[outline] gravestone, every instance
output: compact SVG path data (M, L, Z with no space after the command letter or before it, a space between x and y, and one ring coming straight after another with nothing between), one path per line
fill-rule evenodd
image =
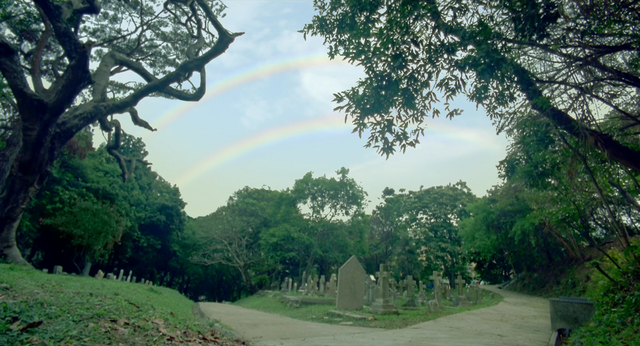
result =
M292 278L288 277L287 280L287 292L290 293L292 289Z
M64 267L56 265L58 266L54 266L53 270L53 274L61 275L63 272L63 268Z
M129 275L128 275L126 280L127 282L131 282L132 274L132 270L130 270Z
M114 275L112 273L108 273L106 277L108 277L106 278L110 280L114 279Z
M474 296L473 294L475 304L479 304L482 303L483 296L483 292L479 285L474 285L473 288Z
M364 297L364 305L370 306L373 302L372 298L373 296L373 283L369 275L365 275L365 281L364 288L365 286Z
M456 281L455 279L457 295L456 298L457 306L460 307L466 307L470 306L470 302L469 301L464 294L463 289L465 282L462 278L461 275L458 275Z
M337 279L337 277L335 273L332 273L329 282L327 285L327 295L332 298L334 298L336 295Z
M134 275L132 278L132 281L130 282L135 283L136 282L136 278Z
M117 278L118 281L122 281L123 275L124 274L124 270L122 269L121 269Z
M43 271L41 272L48 273L49 270L46 268L45 268L41 270Z
M428 305L431 312L436 312L440 311L440 307L437 301L436 300L432 300L428 302Z
M426 294L425 289L425 285L423 281L419 281L418 304L419 303L420 306L426 305L428 300Z
M415 280L414 281L412 275L407 275L407 277L405 280L406 288L407 286L406 293L406 301L405 306L410 307L416 307L418 306L415 295L415 289L416 285Z
M96 279L101 280L104 276L104 272L103 272L100 270L98 270L97 274L95 276Z
M440 277L440 273L436 271L433 271L433 275L428 278L433 281L434 299L438 304L440 306L442 306L441 297Z
M462 278L461 275L458 275L456 281L455 279L457 295L460 296L464 295L463 294L463 289L465 282Z
M298 284L296 281L294 284L294 289L293 287L294 292L298 292Z
M365 271L355 256L353 256L339 269L338 276L338 282L336 304L336 309L349 310L360 310L363 306L363 293L365 289Z
M311 295L313 291L312 287L313 285L313 279L311 275L309 275L306 283L304 295Z
M394 301L395 303L397 290L396 287L396 281L394 278L390 278L389 281L389 298L392 304L393 304Z
M473 292L472 288L467 286L465 292L465 296L470 304L474 302L475 301L474 294L475 296L475 292Z
M306 291L307 281L306 283L307 278L307 274L306 271L303 271L303 272L299 288L302 294L303 293Z
M324 296L326 293L326 282L325 275L321 275L319 282L319 295Z
M372 302L375 302L379 297L380 299L380 284L379 280L380 276L380 272L379 271L375 273L374 278L377 278L375 282L375 284L373 288Z
M285 278L282 283L281 286L280 292L284 294L288 293L287 292L287 287L288 285L287 280L288 282L287 278Z
M379 277L378 281L379 281L380 296L374 303L371 308L371 311L375 314L398 314L398 312L393 305L393 303L390 299L389 294L389 274L386 270L384 263L380 265Z

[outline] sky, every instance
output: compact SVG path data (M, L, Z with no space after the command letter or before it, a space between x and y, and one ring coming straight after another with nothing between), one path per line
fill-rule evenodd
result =
M411 148L387 158L379 155L373 148L364 148L367 139L351 133L353 126L345 121L345 115L334 111L333 94L350 88L364 75L362 70L343 61L329 59L321 37L307 37L307 41L299 31L314 16L312 1L226 0L226 16L220 20L230 32L243 32L224 54L207 65L207 94L197 104L157 98L143 100L138 106L139 115L159 130L153 133L123 121L126 132L142 138L146 144L152 168L173 185L177 185L185 202L187 215L194 217L208 215L224 204L233 193L245 186L278 190L289 188L309 171L315 177L325 175L333 178L342 166L350 169L349 175L368 192L368 211L379 204L384 187L413 190L463 181L480 197L499 182L496 166L505 156L508 140L502 135L496 135L495 128L483 110L461 98L451 104L464 110L462 115L454 119L429 119L427 129L417 148Z

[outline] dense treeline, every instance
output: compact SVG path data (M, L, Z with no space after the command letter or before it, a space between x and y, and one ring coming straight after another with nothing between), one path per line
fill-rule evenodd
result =
M226 204L207 216L194 219L187 216L177 187L164 180L145 163L146 151L142 140L124 135L122 151L141 162L135 168L134 178L123 184L117 163L103 148L93 149L91 131L82 131L65 147L64 154L55 164L51 177L31 205L20 227L19 243L27 259L37 267L50 267L59 263L70 271L88 275L97 271L95 264L106 270L133 270L137 275L180 290L193 298L203 295L209 299L224 300L235 299L288 277L299 279L306 273L330 276L351 255L357 255L371 274L382 263L387 263L397 277L411 275L425 279L435 269L451 280L459 273L465 275L476 274L486 282L501 282L523 273L534 273L588 262L607 277L610 264L619 269L623 265L608 254L607 248L627 248L638 233L637 175L615 164L601 165L606 158L594 150L581 151L543 118L524 118L510 130L513 141L506 158L498 165L503 182L478 200L464 182L412 191L384 189L381 203L368 215L365 211L367 195L344 167L336 172L336 177L314 177L311 172L295 182L292 188L280 191L246 187L236 192ZM470 263L476 271L469 272Z
M51 176L29 207L20 226L18 243L27 260L39 269L62 265L67 272L93 276L99 269L106 271L132 270L136 276L179 290L194 299L203 296L211 300L234 300L290 277L300 281L304 273L330 276L352 255L360 257L369 272L373 274L381 263L388 263L398 278L408 275L425 278L434 270L443 270L449 278L458 273L467 274L468 262L463 250L463 242L458 230L458 223L467 216L466 205L475 201L475 197L464 182L414 191L385 189L382 202L369 216L365 211L367 195L343 167L337 171L335 177L315 177L310 173L295 181L292 187L282 191L245 187L231 196L226 204L207 216L193 219L186 215L179 190L150 169L144 143L139 139L123 134L121 152L137 161L132 178L123 183L118 163L103 147L93 148L91 131L86 129L69 142L54 166Z
M144 278L165 286L176 288L194 298L211 289L226 300L234 294L233 276L224 268L215 268L216 275L192 265L183 254L191 248L189 242L182 236L187 220L179 190L150 169L145 160L147 154L144 143L139 139L123 134L121 152L136 160L131 179L124 183L121 177L122 172L113 156L109 155L105 147L93 148L91 131L87 130L79 133L66 145L60 158L55 162L50 177L30 205L21 223L18 234L18 243L26 258L34 267L51 269L54 265L62 265L67 272L93 276L99 268L105 272L124 270L132 270L138 278ZM224 292L215 291L214 286L230 287Z

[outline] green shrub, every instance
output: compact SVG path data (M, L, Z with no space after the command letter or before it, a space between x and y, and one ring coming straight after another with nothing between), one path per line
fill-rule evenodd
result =
M612 257L620 264L620 268L610 263L604 267L609 276L617 282L611 281L601 274L597 275L587 291L587 295L591 300L596 301L596 314L590 324L575 331L571 339L573 345L605 345L609 346L628 345L640 345L640 267L638 259L640 258L640 242L636 241L623 252L611 252Z

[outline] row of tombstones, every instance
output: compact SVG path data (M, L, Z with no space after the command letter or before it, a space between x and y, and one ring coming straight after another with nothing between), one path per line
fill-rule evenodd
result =
M301 294L312 296L325 296L335 298L337 291L337 278L336 274L332 274L329 281L326 281L325 275L317 276L306 275L306 273L303 273L302 283L300 286L297 282L293 282L292 278L286 277L283 281L280 287L281 293L286 294L293 292L297 292Z
M124 275L124 270L121 269L118 275L114 273L107 273L106 278L110 280L120 281L127 282L140 283L153 286L153 282L152 281L141 278L138 282L136 277L132 275L132 271L129 271L129 275L127 276ZM53 270L53 274L62 275L69 274L63 271L63 267L58 265L59 266L54 266ZM105 273L101 270L98 270L98 273L94 277L99 280L103 279L105 277ZM48 269L43 269L43 272L48 273ZM74 273L70 275L75 275Z
M456 281L457 290L455 295L447 284L442 283L442 273L434 272L430 279L433 285L433 292L428 296L425 290L425 284L421 281L416 282L411 275L398 282L394 278L389 278L390 274L382 264L376 275L378 279L366 274L356 257L352 256L339 270L337 278L332 274L330 281L325 283L324 276L305 279L299 292L310 295L325 295L331 297L336 296L336 305L337 309L354 310L360 309L365 305L372 305L372 311L380 313L392 313L397 312L394 307L396 302L402 297L405 307L429 306L432 311L438 311L442 306L443 299L452 300L455 306L465 307L473 303L478 304L482 302L483 292L479 286L466 287L466 293L463 289L465 282L459 275ZM285 278L281 286L281 291L285 293L298 290L297 283L293 283L292 278Z

